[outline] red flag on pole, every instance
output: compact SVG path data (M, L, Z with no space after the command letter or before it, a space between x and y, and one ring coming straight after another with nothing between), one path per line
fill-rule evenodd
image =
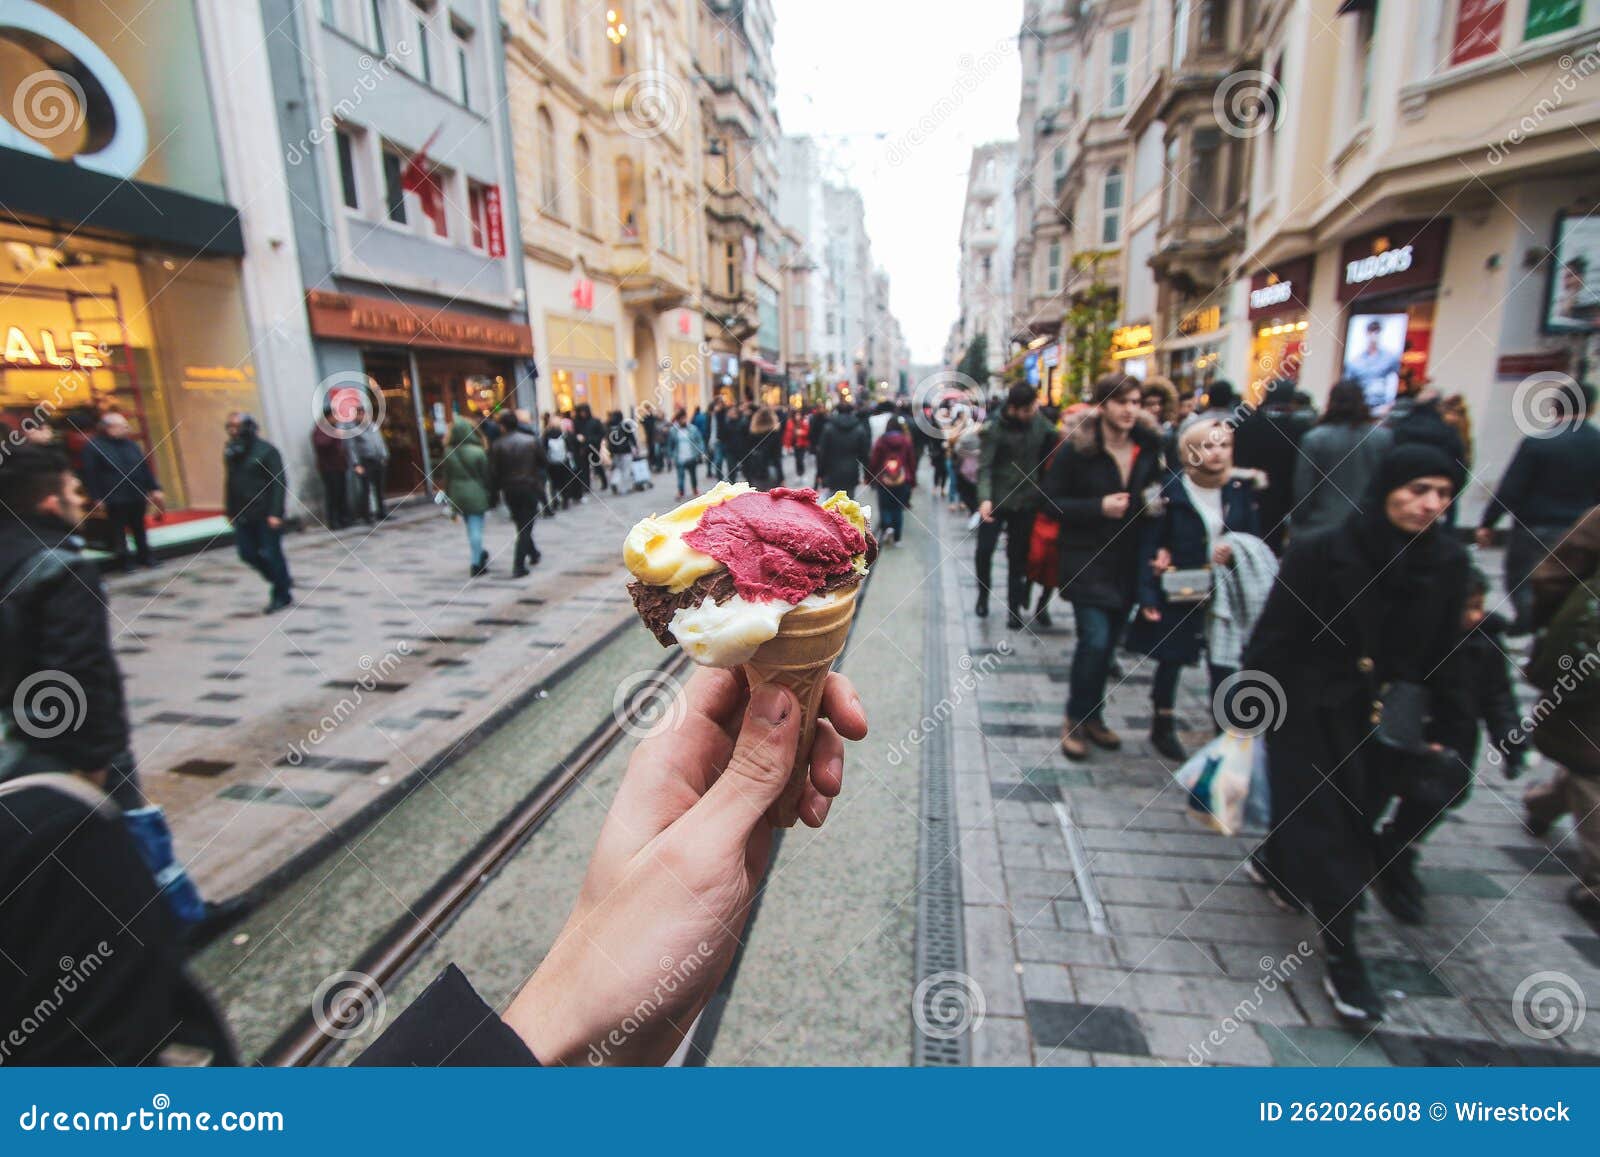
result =
M448 236L444 192L435 169L429 162L428 153L443 128L442 122L420 149L409 157L401 171L401 187L417 196L423 213L433 222L436 232L441 236Z

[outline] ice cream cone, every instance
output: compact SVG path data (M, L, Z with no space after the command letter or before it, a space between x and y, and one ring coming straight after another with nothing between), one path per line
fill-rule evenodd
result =
M844 647L857 604L857 586L833 592L823 607L798 607L784 615L777 635L760 647L743 668L749 684L776 683L789 688L797 697L803 712L800 741L788 783L781 797L768 809L768 818L776 827L793 827L798 818L798 810L809 775L809 759L825 682L833 664Z

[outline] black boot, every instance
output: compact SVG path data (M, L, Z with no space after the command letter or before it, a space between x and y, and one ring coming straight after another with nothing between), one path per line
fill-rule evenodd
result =
M1154 715L1150 735L1151 744L1158 754L1170 761L1180 763L1187 759L1187 753L1177 734L1174 717L1171 711L1158 710Z
M985 587L980 587L977 602L975 608L975 616L981 619L987 617L989 612L989 590Z
M1376 1024L1384 1018L1384 1002L1369 980L1363 961L1352 949L1327 956L1323 985L1335 1009L1341 1018L1357 1024Z
M1381 840L1376 852L1378 869L1373 881L1373 887L1380 901L1395 919L1407 925L1420 925L1425 920L1425 890L1415 871L1417 854L1414 848L1400 847L1391 842Z
M1019 609L1014 605L1008 606L1007 623L1007 629L1012 630L1020 630L1023 626L1023 621Z

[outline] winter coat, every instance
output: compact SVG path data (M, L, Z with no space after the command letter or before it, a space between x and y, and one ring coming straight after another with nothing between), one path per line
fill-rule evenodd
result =
M1533 623L1537 629L1548 624L1577 584L1588 581L1600 567L1600 505L1589 510L1536 567L1529 581L1534 596ZM1556 704L1531 733L1536 749L1574 773L1588 777L1600 776L1600 708L1593 703L1583 706L1566 699Z
M245 523L261 521L269 517L282 519L285 509L286 481L282 456L274 446L257 435L249 438L234 438L225 447L225 513L231 523Z
M782 456L782 432L780 426L748 439L744 454L742 468L745 478L754 486L763 490L782 485L783 481Z
M449 444L437 469L436 483L444 492L455 509L464 515L482 514L490 510L492 486L488 456L472 424L464 418L459 418L451 426Z
M82 457L81 478L89 497L96 502L111 505L143 505L151 493L160 487L141 444L130 438L115 438L100 433L86 443Z
M388 463L390 456L389 450L380 430L374 426L366 426L351 441L352 456L356 464L364 466L380 466Z
M1142 413L1131 433L1136 453L1126 485L1115 459L1103 448L1098 410L1086 409L1048 460L1044 485L1045 508L1060 521L1060 574L1063 596L1074 603L1120 611L1129 610L1136 598L1140 521L1147 517L1143 499L1146 490L1163 476L1159 429L1152 417ZM1120 519L1107 518L1102 509L1103 497L1125 491L1131 495L1127 513Z
M1465 549L1439 525L1413 543L1396 558L1385 556L1371 527L1384 523L1381 511L1353 516L1331 530L1298 538L1289 545L1277 581L1242 657L1253 687L1264 693L1273 832L1262 847L1262 860L1283 886L1325 919L1355 903L1372 876L1372 833L1377 817L1408 776L1431 774L1428 760L1393 754L1374 738L1377 690L1398 678L1426 685L1433 726L1454 733L1467 723L1469 715L1459 643L1469 566Z
M1160 620L1152 622L1137 614L1128 631L1128 649L1162 660L1188 665L1198 662L1204 649L1208 604L1204 602L1171 607L1152 565L1158 551L1164 548L1170 553L1174 569L1210 567L1215 544L1209 540L1204 521L1191 500L1181 472L1170 472L1161 493L1167 504L1162 517L1144 520L1141 531L1137 572L1137 601L1140 608L1155 607L1163 613ZM1222 489L1222 509L1225 531L1259 536L1260 522L1254 486L1242 480L1229 480Z
M64 522L43 516L18 519L0 508L0 699L0 715L8 735L27 749L29 770L96 771L106 768L131 746L122 679L111 641L107 601L96 567L82 556L82 543ZM52 701L44 694L16 694L23 681L43 673L39 686L77 686L83 695L67 708L74 713L81 702L81 721L63 729L49 713Z
M1484 527L1493 527L1506 512L1519 524L1525 527L1569 527L1578 522L1590 508L1600 503L1600 429L1586 421L1547 437L1527 437L1519 444L1480 522Z
M619 421L615 424L607 426L605 439L607 448L614 459L623 455L633 455L637 453L638 445L633 431L624 423Z
M317 471L321 474L342 473L350 467L351 451L349 441L326 430L319 424L313 428L311 438Z
M1060 436L1047 420L1037 414L1027 424L1006 419L1002 411L984 424L980 432L980 457L977 481L979 502L990 501L996 513L1037 510L1044 501L1040 483L1045 461Z
M1336 526L1359 508L1378 465L1394 444L1392 430L1370 423L1358 426L1342 424L1321 424L1309 431L1301 442L1293 482L1295 504L1290 519L1296 533L1308 533Z
M494 492L504 495L508 492L541 492L545 485L547 466L543 441L519 429L502 435L488 451L491 487Z
M845 490L850 491L860 484L863 472L870 460L871 443L868 425L853 413L837 413L828 419L820 443L817 447L817 470L825 491Z
M909 489L915 486L915 465L913 449L910 438L905 433L886 433L873 445L868 464L868 478L876 486L887 486L882 477L890 460L898 459L903 479L895 485Z
M681 464L687 465L698 463L706 454L705 446L699 431L690 422L682 425L675 424L668 429L666 441L669 463L674 466Z
M1268 477L1268 487L1259 494L1262 537L1277 546L1281 541L1294 500L1294 481L1298 458L1298 446L1311 427L1313 418L1295 408L1291 388L1268 395L1264 403L1236 425L1234 433L1234 462L1239 468L1264 470Z

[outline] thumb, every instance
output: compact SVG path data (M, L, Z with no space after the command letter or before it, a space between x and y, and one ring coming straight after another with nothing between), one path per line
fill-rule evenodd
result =
M751 688L747 709L728 766L693 811L697 824L703 824L708 835L743 839L782 793L788 781L796 753L801 726L801 708L794 694L780 684L764 683Z

